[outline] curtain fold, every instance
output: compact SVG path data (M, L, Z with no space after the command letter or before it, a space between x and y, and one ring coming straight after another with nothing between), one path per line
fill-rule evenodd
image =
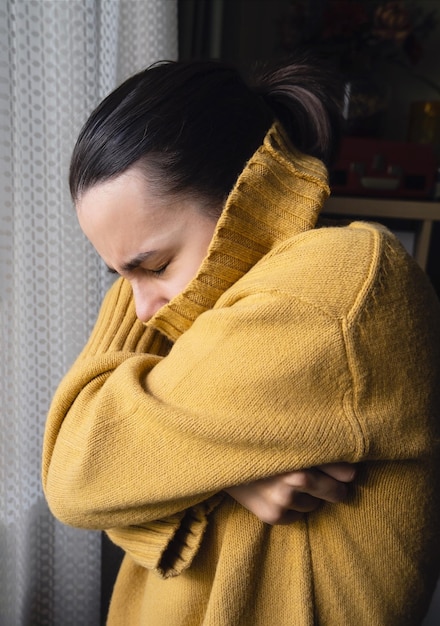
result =
M46 413L55 388L87 339L110 278L80 231L68 193L67 182L68 163L75 139L90 110L123 79L156 60L177 58L177 0L0 0L0 454L0 625L5 626L39 625L70 626L94 626L100 623L100 534L68 528L55 521L46 507L40 484L41 448Z
M217 59L222 57L223 31L223 24L225 8L225 0L191 0L178 0L179 24L179 56L182 60L197 59Z

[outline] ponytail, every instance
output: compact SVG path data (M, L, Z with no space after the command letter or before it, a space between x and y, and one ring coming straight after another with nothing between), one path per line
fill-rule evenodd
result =
M320 159L328 166L334 161L339 148L341 127L341 115L338 100L338 81L335 75L315 62L313 63L304 58L299 61L260 71L253 81L253 89L263 100L283 126L295 147L305 153Z

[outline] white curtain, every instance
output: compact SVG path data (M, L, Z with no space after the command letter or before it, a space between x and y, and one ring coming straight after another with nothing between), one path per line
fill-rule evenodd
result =
M96 626L100 619L100 534L67 528L55 521L46 507L40 484L41 448L46 413L55 388L84 343L90 331L108 281L98 259L80 233L67 189L68 163L73 144L83 122L97 102L126 77L156 60L177 58L177 0L0 0L0 391L0 625L5 626Z

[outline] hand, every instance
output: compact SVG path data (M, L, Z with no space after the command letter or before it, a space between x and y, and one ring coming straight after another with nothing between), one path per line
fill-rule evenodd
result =
M291 523L301 518L304 513L316 510L323 501L334 503L340 502L347 496L348 490L347 484L354 480L356 472L355 466L347 463L335 463L318 466L314 468L296 471L232 487L225 490L228 494L243 506L253 513L262 521L271 525Z

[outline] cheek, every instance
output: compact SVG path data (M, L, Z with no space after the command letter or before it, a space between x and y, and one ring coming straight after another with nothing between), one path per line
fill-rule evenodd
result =
M182 292L196 275L207 254L215 229L216 224L213 222L209 222L207 227L206 223L200 230L199 237L188 240L184 250L175 258L175 265L172 269L170 276L169 282L167 282L167 294L169 299Z
M202 262L206 255L196 255L192 254L191 257L186 260L186 262L182 260L178 269L167 285L168 295L169 299L182 292L196 275Z
M198 271L207 254L209 244L208 242L204 242L193 250L191 252L188 259L187 265L188 269L187 274L187 282L194 278Z

